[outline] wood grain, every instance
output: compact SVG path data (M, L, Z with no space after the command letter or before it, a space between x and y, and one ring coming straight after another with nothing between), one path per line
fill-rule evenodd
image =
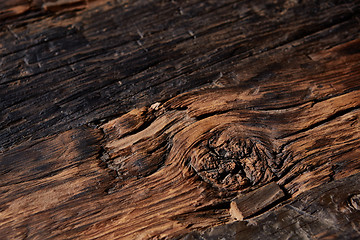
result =
M359 236L358 223L359 193L356 189L360 170L359 152L360 138L360 70L359 1L283 1L275 4L271 1L155 1L43 1L39 7L29 7L30 1L1 2L0 22L0 191L0 235L7 239L185 239L228 237L232 238L263 239L268 234L276 239L293 238L355 238ZM238 195L254 194L270 183L280 187L286 197L273 201L259 200L260 209L243 208L249 212L245 221L234 222L229 210L231 201Z
M318 187L304 193L295 198L291 203L284 204L284 206L278 209L247 221L239 221L229 224L209 229L205 231L191 233L179 239L189 240L198 239L227 239L231 240L236 239L265 239L269 238L274 239L357 239L359 235L359 227L360 225L358 209L352 205L352 199L357 198L359 191L359 179L360 175L356 174L348 178L338 180Z
M194 229L200 229L232 221L229 211L231 199L240 192L251 192L274 180L283 187L290 197L295 197L315 187L336 179L341 179L359 172L359 108L360 102L358 82L348 77L342 83L344 93L317 100L311 95L319 92L308 92L308 98L302 102L295 98L293 103L273 95L273 83L256 92L235 88L228 88L199 90L180 95L165 102L134 110L101 126L101 132L88 128L78 132L73 130L25 148L14 148L2 157L4 186L2 192L8 192L14 199L5 194L2 199L5 209L1 212L7 221L3 222L2 229L17 236L41 237L45 234L51 238L71 238L76 235L78 239L109 238L145 239L155 237L161 238L178 236ZM307 91L321 84L325 85L330 82L336 86L336 81L328 77L312 82L320 76L315 75L310 79L299 79L296 86ZM358 55L350 54L346 60L353 74L359 74ZM358 41L354 41L328 51L340 51L345 48L359 46ZM66 228L61 227L63 222L48 221L59 215L66 221ZM19 189L27 189L24 194L11 190L14 185ZM286 94L286 87L291 92L296 88L283 85L282 94ZM61 191L65 196L59 195L55 198L49 193ZM276 109L267 108L268 101L275 103ZM34 169L29 171L21 164L30 164ZM21 217L17 215L22 205L24 209ZM36 225L25 231L30 222ZM340 79L343 75L335 74L334 79ZM30 157L27 161L23 161L23 155ZM9 161L13 161L13 165L5 165ZM46 171L50 176L41 176ZM72 191L63 191L70 186ZM353 84L349 92L348 84ZM80 177L82 170L85 177ZM49 184L47 189L43 185ZM40 155L34 154L41 151Z
M311 100L313 92L308 92L308 100L294 103L275 101L273 94L267 94L266 89L272 89L270 84L264 91L252 92L234 88L195 91L174 98L162 104L156 104L156 109L151 107L131 112L104 125L104 132L110 136L106 138L104 160L110 168L117 171L119 180L132 182L136 179L147 179L143 191L150 187L155 192L176 192L180 195L184 195L184 202L176 197L177 205L179 200L183 203L182 208L192 207L188 214L182 213L182 220L190 230L194 225L192 212L198 212L197 208L190 206L195 203L203 207L209 204L208 200L194 199L190 202L188 190L205 182L203 195L211 195L215 203L228 210L230 198L239 192L249 192L271 181L277 181L292 197L334 179L342 178L359 172L358 158L359 134L358 122L360 101L359 90L355 90L321 100ZM300 79L296 85L300 88L311 89L315 86L308 79ZM344 48L358 46L358 40L333 49L331 51L339 51ZM345 62L358 64L358 56L351 55ZM260 102L274 102L277 109L269 109ZM219 218L229 218L228 211L218 211ZM337 83L329 78L325 78L323 83L318 80L316 84ZM183 190L174 183L181 182L187 187ZM136 221L132 220L132 228L136 229ZM353 84L353 88L358 89L358 82ZM287 86L280 90L285 94ZM161 215L161 210L157 208L157 213ZM125 191L120 188L112 191ZM165 200L167 205L172 200ZM142 184L137 182L137 188ZM144 222L138 222L140 227ZM116 231L122 231L120 226ZM169 211L168 207L162 211Z
M15 18L28 13L33 14L37 12L41 14L48 12L55 12L72 11L86 8L89 4L95 1L102 1L100 0L15 0L11 1L3 0L0 3L1 10L0 11L0 20L6 21L6 20Z
M41 16L23 15L15 20L1 22L0 43L1 68L0 101L1 116L0 144L4 149L28 139L35 139L62 132L80 125L97 123L102 119L111 119L132 109L150 105L159 101L164 101L180 93L205 86L238 86L255 89L263 82L272 82L281 85L283 81L305 78L327 69L322 62L309 59L309 55L342 43L359 38L359 4L355 1L331 2L323 1L318 4L308 1L295 4L284 3L277 6L270 1L244 1L206 2L195 0L185 2L135 1L128 5L126 1L112 1L79 11L72 11L58 15ZM338 91L328 86L330 94ZM280 89L274 92L274 96L281 93ZM189 31L193 32L196 38L190 35ZM334 68L341 71L341 65Z
M246 194L242 194L238 196L233 200L231 202L229 211L232 217L236 220L243 220L252 216L253 215L265 210L265 209L270 207L276 203L282 201L280 200L286 196L283 191L276 183L272 182L257 189Z

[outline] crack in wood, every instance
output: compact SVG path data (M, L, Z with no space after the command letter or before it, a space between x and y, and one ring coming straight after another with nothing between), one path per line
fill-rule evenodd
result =
M291 162L292 154L281 151L273 144L265 125L261 131L246 124L250 117L246 114L242 115L241 105L242 101L237 101L238 93L230 91L231 94L224 97L224 101L233 102L234 106L225 111L220 111L215 108L208 111L202 109L202 101L209 101L208 97L193 99L191 93L171 99L163 104L157 103L155 107L136 109L120 117L110 121L101 127L105 135L104 151L101 158L109 168L117 172L119 181L124 181L130 178L144 178L156 173L162 168L167 169L171 166L179 168L185 178L194 178L192 171L203 181L214 189L213 192L222 197L230 196L239 191L250 191L269 182L279 178L284 163ZM213 104L211 99L207 106L223 107L220 103ZM205 90L206 97L216 92Z
M78 11L76 4L67 8L66 3L80 3L86 0L67 0L43 1L44 8L68 12L53 14L34 8L27 10L22 7L29 2L18 0L18 17L2 21L0 47L1 81L0 151L1 179L0 214L4 216L0 235L12 238L68 238L91 239L100 238L117 239L175 238L190 231L202 229L233 221L229 211L233 197L238 196L241 229L236 235L255 228L257 236L268 233L260 239L275 237L285 229L288 233L282 239L290 238L298 232L302 236L328 237L325 233L313 229L319 226L327 231L334 220L328 211L316 212L325 204L335 204L331 212L348 224L332 228L340 232L340 227L359 229L357 222L348 223L347 219L358 219L358 190L348 183L358 183L353 179L330 190L322 191L310 202L307 197L298 198L315 187L335 183L359 172L359 58L358 3L333 1L285 1L274 4L269 1L222 2L190 1L176 3L163 1L112 1ZM3 1L0 16L12 7L14 3ZM297 198L297 204L285 207L283 200L292 201ZM255 222L271 215L270 220ZM78 128L89 123L90 128ZM310 207L318 200L318 207ZM281 189L287 194L282 199Z
M187 220L197 218L207 209L213 213L224 210L216 206L228 206L231 199L238 193L252 194L273 180L285 188L287 198L305 191L301 187L309 188L325 181L334 181L340 172L331 165L309 161L310 157L320 155L317 151L328 143L328 139L320 133L329 125L341 125L343 121L355 128L354 122L357 118L357 101L352 97L358 95L357 91L322 100L319 106L305 105L300 108L287 108L286 111L268 110L266 114L261 111L250 110L244 100L251 101L258 98L247 91L242 92L237 89L223 89L211 90L207 89L187 93L171 99L164 103L157 103L150 108L136 109L101 126L106 136L104 146L107 165L119 173L118 181L122 183L112 189L113 194L125 187L131 179L157 179L156 181L171 181L167 176L175 174L174 180L191 184L201 184L204 188L204 194L210 203L203 202L192 211L175 214L172 219L192 227L197 226ZM272 122L280 118L294 119L304 130L284 139L278 138L295 125L289 121L283 121L274 126ZM268 204L250 211L247 217L253 218L275 206L285 199L282 194L281 199L269 200ZM330 114L325 110L337 100L342 114ZM292 146L302 144L310 139L301 135L317 136L308 143L309 147L296 148ZM320 121L314 123L302 122L303 116L310 120L312 116ZM348 151L352 153L350 149L331 155L334 159ZM164 187L170 191L174 187L170 184ZM352 136L356 146L356 137ZM303 173L308 178L302 179ZM298 149L303 149L304 153L299 152ZM145 121L150 117L151 121ZM350 101L350 105L345 102Z

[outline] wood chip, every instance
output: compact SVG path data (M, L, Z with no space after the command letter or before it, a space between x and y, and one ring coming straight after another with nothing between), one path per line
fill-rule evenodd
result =
M238 196L236 199L231 202L230 208L230 212L233 218L237 220L243 220L243 219L253 215L270 205L276 201L284 197L285 195L283 191L275 182L272 182L256 190L243 195Z

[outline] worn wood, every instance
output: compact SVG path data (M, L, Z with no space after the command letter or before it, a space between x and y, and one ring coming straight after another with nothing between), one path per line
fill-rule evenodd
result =
M259 188L246 194L242 194L238 196L233 200L231 201L230 208L230 213L232 217L236 220L243 220L246 218L252 217L253 215L258 213L261 211L265 211L265 209L270 207L280 201L285 195L282 189L281 189L276 183L272 182Z
M359 183L360 175L357 174L350 177L332 182L318 187L304 193L295 198L291 203L287 203L277 210L267 213L247 221L239 221L209 229L204 231L191 233L181 238L185 240L198 239L230 239L302 239L358 239L360 223L359 218L359 210L354 202L359 200L353 200L359 198Z
M358 3L353 1L339 3L326 1L316 4L311 1L294 4L273 5L272 1L212 2L194 0L186 2L134 1L129 5L125 2L112 1L80 12L72 11L57 15L31 17L31 13L15 20L1 22L0 45L1 66L0 101L1 118L0 143L4 149L30 138L34 139L61 132L70 128L114 117L134 108L165 100L179 93L207 85L224 86L239 86L257 89L259 82L279 82L291 79L300 79L326 69L321 62L309 59L309 55L359 37ZM337 91L329 88L329 95Z
M45 13L50 12L67 11L71 11L85 8L91 3L99 0L14 0L10 1L6 0L2 0L0 3L1 8L0 13L0 20L6 21L8 19L14 19L14 17L20 17L24 14L28 12L36 12L44 14Z
M10 2L0 1L0 67L0 180L0 236L9 239L142 239L205 238L214 239L218 237L262 239L270 233L275 239L294 238L354 238L359 236L358 192L360 129L360 74L359 1L283 1L275 4L271 1L95 1L59 1L25 1ZM247 196L262 192L265 186L279 186L286 197L271 199L260 199L253 207L239 206L247 219L234 223L230 213L231 202L237 195Z

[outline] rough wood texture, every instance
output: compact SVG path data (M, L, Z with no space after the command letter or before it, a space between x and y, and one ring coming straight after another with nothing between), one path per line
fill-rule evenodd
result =
M70 128L109 118L135 108L161 101L182 92L207 85L218 86L237 86L256 89L264 82L294 81L323 71L326 78L326 62L311 55L330 47L359 38L359 3L352 1L339 3L326 1L316 4L311 1L304 1L298 4L287 2L278 5L262 1L222 1L206 2L194 0L189 2L133 1L130 5L125 2L112 1L80 12L72 11L57 15L29 15L1 22L0 45L1 66L0 101L1 118L0 143L4 149L27 139L33 139L61 132ZM336 93L338 89L326 85L330 92L323 91L323 96ZM344 63L338 62L341 66L334 66L334 71L342 72ZM304 94L294 89L294 97L303 98ZM277 89L272 96L286 97Z
M49 12L66 11L78 9L83 9L88 6L88 4L98 0L10 0L12 1L6 0L1 0L0 3L1 8L0 11L0 20L14 19L14 17L20 16L25 13L30 12L40 12L44 13Z
M229 240L238 239L297 239L301 240L306 239L358 239L360 226L358 205L352 203L359 200L360 187L359 182L360 175L358 174L345 179L338 180L318 187L302 194L297 197L290 203L285 204L281 208L252 219L248 221L240 221L206 230L202 232L197 232L191 233L181 238L185 240L202 239L214 240L217 239L225 239Z
M241 194L243 195L238 196L231 202L230 207L230 213L232 217L236 220L243 220L246 218L252 217L253 215L258 213L261 211L265 211L265 209L270 207L275 204L286 196L283 191L276 183L273 182L268 184L246 194Z
M276 238L354 238L359 236L359 196L358 187L360 167L360 38L359 15L360 5L359 1L282 1L275 4L271 1L77 1L73 0L59 1L26 1L0 1L0 99L0 193L0 236L9 239L130 239L215 238L219 237L261 239L270 234ZM229 210L231 200L239 194L252 194L271 182L278 184L287 196L249 215L247 220L233 223Z

